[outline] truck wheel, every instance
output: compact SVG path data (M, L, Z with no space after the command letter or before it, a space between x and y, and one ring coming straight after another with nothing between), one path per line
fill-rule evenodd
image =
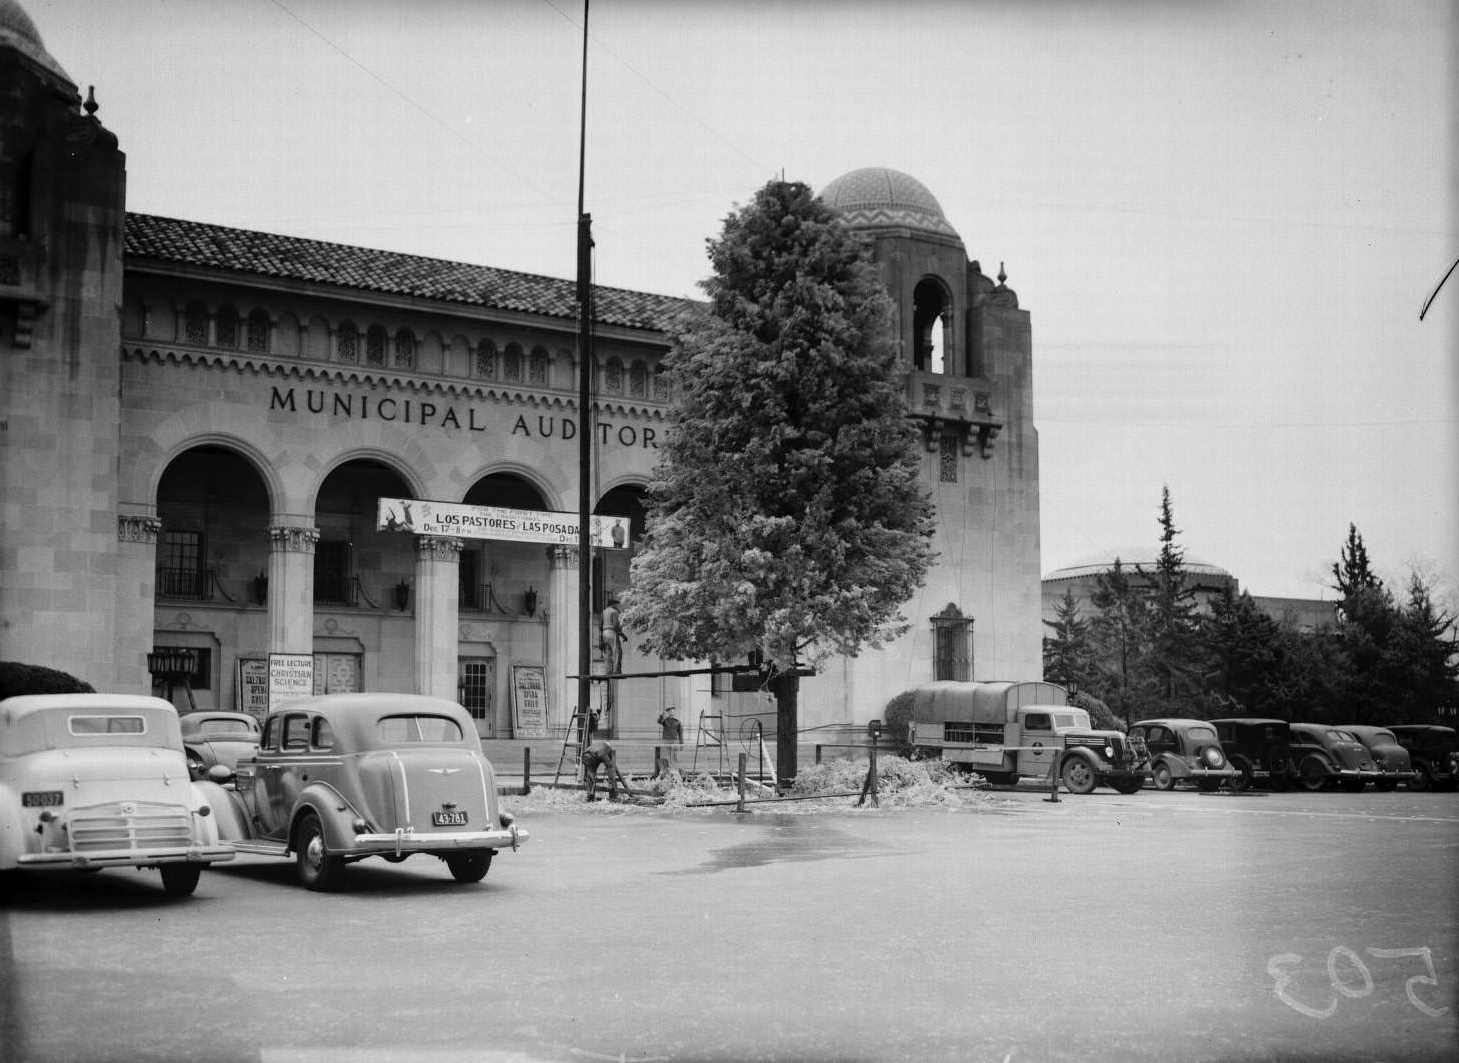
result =
M1174 789L1176 784L1174 776L1168 764L1162 761L1152 768L1153 783L1156 789L1162 791L1168 791Z
M318 891L328 891L338 888L343 878L344 862L342 858L329 853L321 823L317 815L310 813L305 816L299 827L295 845L297 870L300 881L308 889Z
M1065 760L1061 768L1061 775L1064 786L1071 794L1084 795L1091 793L1096 787L1097 779L1091 765L1081 757L1075 756Z
M1313 758L1309 758L1302 762L1300 769L1300 781L1302 786L1310 792L1318 792L1324 790L1328 781L1327 774L1320 762Z
M448 868L454 880L461 883L479 883L489 871L494 853L490 852L483 853L471 853L448 856L444 858Z
M186 863L162 864L160 871L164 891L171 896L190 896L195 890L199 882L202 869L201 865Z

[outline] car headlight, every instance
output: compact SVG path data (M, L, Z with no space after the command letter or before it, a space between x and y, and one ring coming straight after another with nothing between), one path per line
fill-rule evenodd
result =
M503 828L507 828L511 826L515 820L514 814L505 810L500 810L499 815L500 821Z

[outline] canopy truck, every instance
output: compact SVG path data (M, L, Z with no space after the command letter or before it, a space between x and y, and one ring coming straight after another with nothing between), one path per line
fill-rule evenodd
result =
M992 783L1009 784L1021 777L1048 777L1053 769L1070 793L1087 794L1103 783L1127 795L1138 791L1150 775L1149 755L1143 740L1115 731L1094 729L1087 710L1069 705L1066 689L1047 682L972 682L940 681L911 688L892 698L884 714L888 734L909 755L952 761L984 776Z

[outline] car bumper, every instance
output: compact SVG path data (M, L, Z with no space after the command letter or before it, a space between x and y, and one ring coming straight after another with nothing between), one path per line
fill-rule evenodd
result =
M425 852L443 852L456 850L515 849L531 837L527 830L514 826L505 829L467 832L415 832L402 830L392 833L367 833L355 835L355 845L342 856L391 855L400 856Z
M1187 777L1194 779L1231 779L1237 777L1238 771L1232 767L1216 768L1197 768L1186 768Z
M125 866L140 867L179 863L209 863L233 860L236 854L232 846L220 845L150 850L126 849L89 851L82 853L68 851L22 854L17 858L19 866L62 870Z
M1342 769L1332 773L1329 777L1342 781L1359 781L1370 782L1379 781L1386 777L1397 777L1396 775L1388 776L1379 771L1371 769Z

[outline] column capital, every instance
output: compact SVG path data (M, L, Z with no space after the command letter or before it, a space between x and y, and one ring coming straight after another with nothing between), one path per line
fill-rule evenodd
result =
M155 544L162 527L162 521L156 517L129 515L124 514L118 516L118 541L136 543Z
M579 547L558 544L547 547L547 551L551 569L577 569L579 565Z
M462 547L461 538L427 535L418 535L416 542L416 552L420 559L429 561L458 562Z
M268 534L272 550L281 552L313 554L320 535L318 527L273 525L269 527Z

